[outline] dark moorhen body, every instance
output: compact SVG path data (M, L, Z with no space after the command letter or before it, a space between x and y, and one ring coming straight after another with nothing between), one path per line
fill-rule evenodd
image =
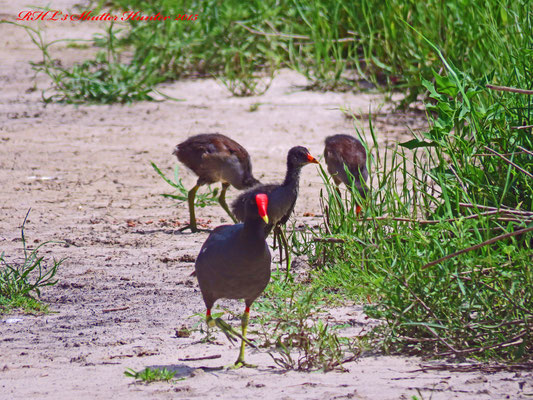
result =
M219 318L215 319L211 318L211 310L216 300L221 298L245 300L245 311L242 318L242 341L239 356L235 364L237 366L244 366L244 349L249 318L249 309L253 302L265 289L270 279L271 256L266 241L265 226L268 222L267 210L268 204L267 194L259 193L247 201L245 205L245 219L243 224L219 226L211 233L203 245L197 258L195 268L197 278L207 310L206 319L209 326L216 325L220 327L228 337L232 337L232 328Z
M197 184L188 192L188 200L190 216L190 225L184 228L190 228L193 232L197 231L194 204L195 195L200 186L217 182L222 182L222 188L218 202L235 223L237 221L227 206L225 196L230 184L241 191L261 183L253 177L250 157L247 151L239 144L228 137L221 134L201 134L193 136L176 146L173 152L181 162L195 173L198 177Z
M276 225L282 225L287 222L293 210L298 196L300 172L302 167L308 164L318 162L309 152L305 147L299 146L290 149L287 156L287 169L285 179L282 184L261 184L239 195L237 199L232 204L232 211L236 218L241 222L245 216L245 205L249 198L253 197L258 193L266 193L269 199L268 208L269 223L266 231L267 235Z
M285 224L288 220L293 211L298 196L300 172L302 167L308 164L318 162L309 152L305 147L297 146L290 149L287 156L287 169L285 179L282 184L262 184L250 189L238 196L232 205L232 211L238 220L243 220L245 213L245 205L249 198L258 193L266 193L269 199L268 210L269 219L270 223L265 227L267 236L274 227L275 231L275 235L284 243L286 254L287 266L290 266L288 246L286 239L280 226Z
M366 150L359 140L351 136L342 134L330 136L325 139L325 146L324 155L327 168L335 183L338 187L343 182L348 188L352 187L344 166L345 165L354 178L354 184L363 198L365 197L365 191L363 187L368 178L368 173L366 165ZM361 212L359 204L357 207L357 213Z

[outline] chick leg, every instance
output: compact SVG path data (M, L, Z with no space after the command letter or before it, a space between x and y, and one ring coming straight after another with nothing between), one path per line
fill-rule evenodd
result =
M236 218L230 210L226 202L225 198L226 192L229 186L230 186L229 183L222 183L222 188L218 201L222 208L223 208L233 221L234 223L238 223L237 219Z
M188 204L189 208L190 220L189 225L186 226L182 228L180 228L180 231L190 228L193 233L194 233L198 231L196 222L194 205L196 193L201 185L196 184L188 193Z

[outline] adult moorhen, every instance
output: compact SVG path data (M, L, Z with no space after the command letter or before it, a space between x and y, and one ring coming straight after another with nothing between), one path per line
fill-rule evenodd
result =
M182 229L190 228L193 233L197 230L194 206L195 195L200 186L217 182L222 182L222 189L218 201L234 222L237 222L226 203L225 197L227 189L231 185L240 190L249 188L260 183L252 174L252 168L248 152L237 142L221 134L216 133L212 134L201 134L193 136L176 146L173 152L182 163L193 171L198 177L197 183L188 193L188 201L190 217L190 224Z
M343 182L348 188L352 187L344 166L346 165L347 169L353 176L354 180L353 184L358 190L361 196L365 198L365 192L364 185L368 178L368 173L366 165L366 150L360 141L352 136L341 134L330 136L325 139L325 145L324 156L328 171L332 177L337 187ZM361 210L361 206L357 204L356 213L359 214Z
M242 339L239 355L235 363L236 367L246 366L244 359L245 342L250 344L246 337L250 306L266 287L270 279L271 256L266 241L265 227L268 222L267 210L268 204L268 196L263 193L258 193L253 197L249 198L245 204L245 216L243 224L229 225L220 226L213 230L203 245L197 258L195 268L197 278L207 310L206 315L206 320L209 326L218 325L231 341L237 335ZM222 298L245 300L245 309L242 319L242 335L237 334L229 325L219 318L213 319L211 315L211 310L216 300Z
M282 241L286 252L287 267L290 268L290 261L287 241L281 228L288 220L294 208L298 196L300 172L302 167L311 163L319 163L309 152L305 147L297 146L290 149L287 156L287 169L285 179L282 184L262 184L248 190L240 195L232 204L232 210L237 219L243 221L245 214L245 205L249 198L254 196L258 193L267 193L269 200L268 213L270 222L266 228L266 234L268 235L274 226L274 235Z

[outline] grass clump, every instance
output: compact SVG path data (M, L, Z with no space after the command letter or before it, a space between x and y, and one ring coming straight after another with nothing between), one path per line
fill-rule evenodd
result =
M118 32L112 22L108 27L104 35L95 38L95 42L105 47L107 51L99 51L94 58L68 68L63 67L60 62L52 58L50 51L51 46L60 42L68 42L67 46L75 46L77 41L70 39L62 39L46 43L40 31L23 25L31 39L41 50L43 58L39 63L31 63L36 73L44 73L49 76L52 82L51 87L44 91L42 97L44 102L87 103L109 104L114 103L129 103L133 101L148 100L153 100L154 85L164 81L164 77L157 76L156 71L146 65L131 63L122 63L116 50ZM48 90L54 93L47 96Z
M24 255L24 259L21 263L13 262L8 262L3 251L0 255L0 312L6 313L16 308L21 308L27 311L34 311L47 312L47 307L34 298L32 295L40 296L42 287L55 285L58 281L55 277L58 268L64 260L53 260L49 267L43 257L38 254L41 248L51 242L49 241L42 243L33 250L29 249L27 245L24 233L24 228L29 212L29 210L21 227L21 238Z
M280 0L276 2L199 0L185 1L110 0L93 2L93 15L99 14L104 4L113 13L119 16L136 11L142 16L159 15L172 17L163 21L149 21L132 18L110 24L104 34L95 37L93 43L106 49L94 59L69 68L60 67L48 54L49 44L44 43L38 31L26 28L43 53L43 63L34 67L48 74L52 79L56 95L44 98L50 101L110 103L154 99L155 85L164 81L189 77L214 76L235 96L259 95L267 90L278 67L289 67L301 73L311 81L309 87L322 90L345 90L368 86L368 81L380 87L405 91L409 103L425 92L423 80L433 80L433 71L441 69L441 61L423 37L438 45L444 56L460 70L478 78L492 72L494 81L508 83L516 59L510 64L507 56L520 49L521 43L531 37L531 8L528 0L476 0L468 3L462 0L436 1L414 4L405 0L362 0L358 2L323 0ZM128 54L128 62L121 62L120 54ZM118 22L127 29L113 29Z
M123 41L134 48L134 64L145 64L148 59L153 62L152 66L172 79L188 76L216 75L235 95L259 94L257 82L267 76L280 66L288 66L305 75L311 82L311 87L321 89L345 89L359 86L362 79L383 86L410 91L410 100L423 92L422 79L431 80L434 70L440 69L440 59L424 41L419 32L441 48L444 56L461 70L477 77L492 71L496 80L507 77L509 66L502 54L507 54L531 33L531 10L527 0L484 1L478 0L467 3L461 0L443 2L434 0L427 3L415 5L404 0L365 0L358 2L323 0L284 0L277 2L252 1L244 3L233 0L221 3L212 0L178 1L112 0L108 5L115 10L140 10L146 15L161 13L170 16L199 14L195 21L164 21L155 26L153 22L129 20L130 28ZM263 89L269 85L258 85Z
M274 276L262 299L256 303L255 307L258 313L257 321L260 327L259 335L264 339L263 346L268 347L274 346L276 351L268 351L276 364L282 368L303 371L320 370L326 372L334 370L343 370L343 364L357 358L360 353L360 340L341 336L342 325L330 326L317 317L325 312L325 299L327 295L318 288L308 288L285 279L285 275L278 272Z
M150 383L159 381L163 381L168 382L174 378L176 371L169 370L165 368L160 369L158 368L152 368L146 367L144 370L138 371L128 368L124 373L125 377L130 377L145 383Z
M327 176L323 174L326 189L322 196L324 220L320 227L293 236L293 243L307 254L316 267L315 284L334 288L355 299L369 298L374 304L366 308L369 315L386 321L380 328L382 345L389 350L462 358L468 356L512 362L530 360L532 352L533 280L532 255L533 225L533 143L530 135L512 127L531 125L533 112L531 98L520 94L503 96L486 88L487 79L475 80L446 60L438 49L434 47L446 70L446 74L434 74L434 83L423 82L431 97L427 105L431 127L422 137L417 136L393 149L380 150L372 128L374 143L369 155L370 187L366 201L358 198L358 194L341 199ZM531 67L523 64L515 76L530 77ZM355 212L356 200L363 203L364 217L358 218ZM525 88L531 82L521 78L518 85Z

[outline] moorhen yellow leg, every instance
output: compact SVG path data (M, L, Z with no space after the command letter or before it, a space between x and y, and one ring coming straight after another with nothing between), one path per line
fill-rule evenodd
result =
M230 343L234 344L236 340L236 337L241 339L244 342L255 348L257 347L244 336L242 335L233 328L219 317L214 319L211 315L211 311L209 308L206 313L206 322L208 327L212 327L217 326L225 335L230 342ZM248 323L248 318L246 323Z
M226 192L228 188L231 185L228 183L222 183L222 188L221 193L218 199L218 201L221 206L226 212L235 224L239 222L230 210L226 202L225 198Z
M194 204L196 193L201 185L196 184L188 193L188 204L190 217L189 224L179 229L179 231L183 231L187 229L189 229L194 233L198 231L197 225L196 222Z
M179 229L180 232L185 230L189 228L193 234L199 231L205 231L209 232L211 230L205 229L201 229L197 228L197 225L195 215L195 210L194 206L196 193L201 185L197 184L188 192L188 204L189 208L190 220L189 224Z
M249 312L250 310L248 306L245 309L245 310L241 320L242 334L242 338L239 355L237 359L233 368L238 368L245 367L254 368L257 366L246 363L244 360L245 345L246 343L250 344L248 340L246 339L247 329L249 321ZM256 347L255 345L252 347Z

